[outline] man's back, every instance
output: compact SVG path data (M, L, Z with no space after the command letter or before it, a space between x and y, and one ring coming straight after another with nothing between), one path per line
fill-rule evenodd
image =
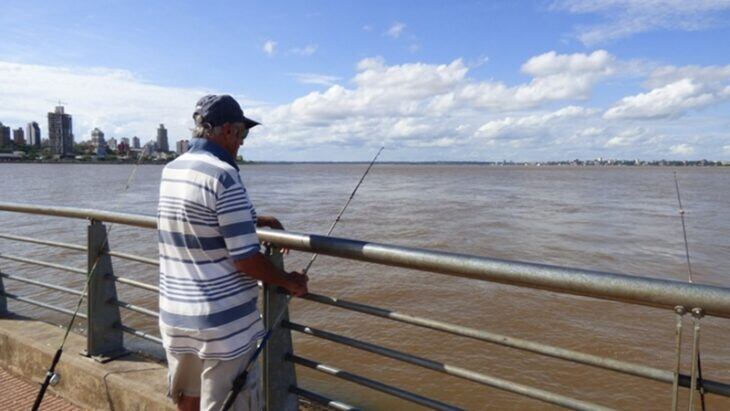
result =
M172 352L196 354L202 358L226 359L235 357L248 349L263 331L256 303L258 293L256 281L236 271L233 261L257 253L259 246L255 231L255 212L249 200L236 168L213 144L203 139L195 139L190 151L167 165L163 170L158 211L158 236L160 256L160 326L165 347Z

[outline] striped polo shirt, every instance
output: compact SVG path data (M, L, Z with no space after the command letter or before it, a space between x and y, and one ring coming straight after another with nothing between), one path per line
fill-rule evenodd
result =
M160 262L159 295L159 322L164 348L173 353L191 353L205 359L229 360L251 349L264 332L257 306L258 289L256 280L236 271L233 261L247 258L259 252L259 242L255 230L256 214L247 194L234 159L221 146L201 138L194 138L188 152L166 165L162 174L157 218Z

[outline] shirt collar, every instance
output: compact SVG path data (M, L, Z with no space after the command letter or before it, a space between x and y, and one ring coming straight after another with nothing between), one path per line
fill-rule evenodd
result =
M207 152L213 155L232 166L238 171L240 171L235 159L221 146L205 138L192 138L188 151L193 152Z

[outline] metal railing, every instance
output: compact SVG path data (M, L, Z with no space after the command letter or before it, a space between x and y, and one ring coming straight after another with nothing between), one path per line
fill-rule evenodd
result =
M465 278L659 308L676 312L681 332L681 314L694 311L697 326L702 316L730 318L730 288L686 283L675 281L503 260L339 238L264 229L258 229L259 239L284 248ZM379 345L289 321L287 315L280 329L273 336L264 357L264 378L268 409L294 409L297 396L341 410L351 410L356 408L341 401L331 399L297 385L294 366L304 367L432 409L453 410L459 407L321 363L294 353L290 331L332 342L505 391L568 408L583 410L602 410L606 407L453 365L432 360ZM674 408L679 386L730 398L730 384L696 377L694 366L692 375L680 374L679 361L682 346L677 347L677 365L674 370L664 370L644 365L580 352L363 304L312 293L303 298L307 301L532 353L673 385ZM161 345L161 340L156 334L132 328L114 320L122 309L156 319L159 312L117 299L115 282L158 293L158 286L114 275L110 257L156 266L156 260L121 252L106 250L101 258L105 260L97 287L90 287L87 298L88 312L80 317L89 321L89 355L107 360L123 352L121 333L127 333ZM153 217L65 207L52 207L0 202L0 210L89 220L89 245L83 246L0 233L1 239L58 247L88 253L89 261L96 260L99 241L106 233L102 221L154 229L157 223ZM0 271L0 314L10 299L68 314L68 310L3 290L3 278L78 296L80 291ZM1 259L84 275L87 270L0 252ZM284 296L264 286L264 323L269 324L275 314L286 307ZM106 310L106 320L100 320L97 310ZM693 356L700 347L693 344ZM275 264L283 264L280 255Z

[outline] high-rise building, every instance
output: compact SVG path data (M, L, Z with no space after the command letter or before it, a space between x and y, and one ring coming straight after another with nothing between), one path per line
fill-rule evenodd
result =
M0 123L0 146L3 146L7 147L11 145L11 132L10 127L6 126L5 127L1 121Z
M54 113L48 112L48 124L49 136L52 153L61 157L74 156L73 147L72 119L71 115L64 113L64 106L56 106Z
M127 137L122 137L120 140L120 144L124 144L128 147L130 147L130 139Z
M37 122L29 122L26 127L26 134L27 144L39 148L41 147L41 131L39 126Z
M94 128L91 133L91 142L92 146L97 147L104 147L106 144L105 135L102 130L98 128Z
M22 127L20 127L16 129L13 129L13 140L16 146L17 145L25 145L25 141L24 132Z
M134 136L132 140L132 148L136 149L140 149L140 139L136 136Z
M109 138L107 142L108 147L113 151L116 151L117 149L118 144L116 139L112 137L113 138Z
M160 124L159 128L157 130L157 143L158 151L163 152L169 152L168 138L167 129L165 129L164 124Z
M188 151L189 145L189 140L184 139L179 141L176 144L176 152L179 154L183 154Z

